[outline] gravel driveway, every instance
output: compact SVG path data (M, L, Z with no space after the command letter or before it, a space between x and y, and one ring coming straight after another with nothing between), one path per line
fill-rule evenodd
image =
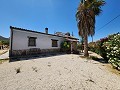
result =
M40 58L23 61L12 62L10 63L6 62L2 64L0 64L0 90L120 90L120 77L108 71L104 65L96 61L83 59L79 57L79 55L70 54L68 55L61 55L49 57Z
M0 59L5 59L9 58L9 50L5 50L2 52L5 54L0 55ZM4 52L5 52L6 53L4 53Z

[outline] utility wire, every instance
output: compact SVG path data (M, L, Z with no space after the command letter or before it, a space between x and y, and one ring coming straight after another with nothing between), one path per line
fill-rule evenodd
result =
M96 31L100 30L106 26L119 17L120 17L120 14L114 18L103 26Z

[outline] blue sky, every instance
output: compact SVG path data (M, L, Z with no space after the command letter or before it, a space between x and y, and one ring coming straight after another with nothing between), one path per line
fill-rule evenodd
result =
M79 38L78 32L76 19L75 16L76 11L79 4L80 0L0 0L0 35L4 36L5 37L9 37L10 35L10 28L9 30L10 25L12 26L19 27L23 28L37 31L44 32L44 28L47 27L49 28L49 33L53 34L55 32L60 31L66 33L64 32L68 32L72 33L72 30L75 37ZM101 15L96 18L96 32L94 38L94 40L98 40L99 39L107 36L114 33L120 32L120 17L119 17L108 25L100 30L98 29L100 28L108 22L115 17L120 14L120 0L114 0L116 1L110 0L106 0L106 5L102 7L103 13L102 11ZM89 42L91 41L91 37L89 37Z

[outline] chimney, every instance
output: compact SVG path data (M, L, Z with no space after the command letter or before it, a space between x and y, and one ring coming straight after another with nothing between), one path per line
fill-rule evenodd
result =
M48 28L45 28L45 33L48 34Z

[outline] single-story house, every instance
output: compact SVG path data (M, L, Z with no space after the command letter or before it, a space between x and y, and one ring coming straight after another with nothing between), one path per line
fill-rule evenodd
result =
M77 45L77 43L78 39L71 36L63 35L64 36L60 35L50 34L48 32L48 28L45 28L45 33L31 30L29 30L21 28L14 27L10 26L10 55L9 55L10 57L15 56L27 55L38 54L44 53L55 52L59 52L60 50L60 46L61 44L64 40L69 41L70 41L72 45L71 46L71 50L76 49L75 45Z

